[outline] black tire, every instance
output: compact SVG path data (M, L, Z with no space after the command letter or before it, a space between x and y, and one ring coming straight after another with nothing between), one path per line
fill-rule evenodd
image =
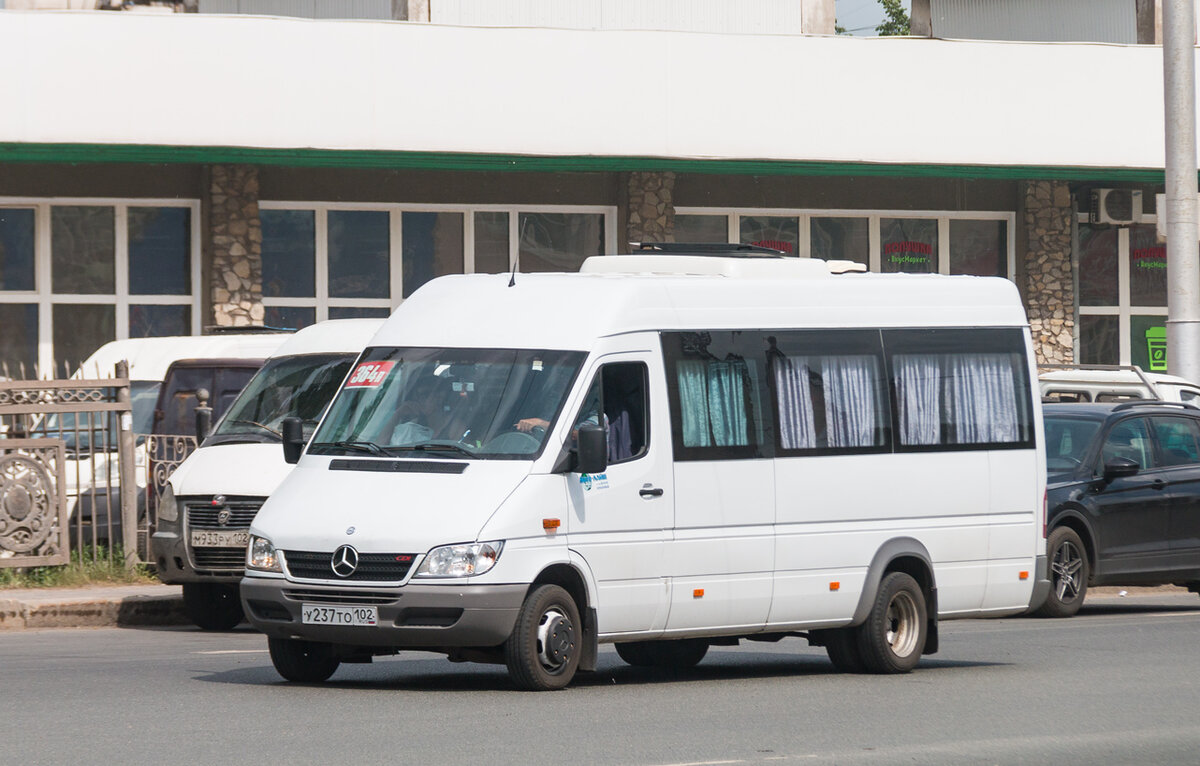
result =
M1079 611L1086 595L1090 570L1086 549L1077 533L1069 527L1058 527L1051 532L1047 542L1047 556L1051 588L1046 600L1035 612L1038 616L1058 618L1073 616Z
M185 610L193 623L204 630L220 631L231 629L245 620L237 585L206 583L186 583L182 585Z
M504 647L505 660L511 679L521 690L544 691L560 689L568 685L576 674L582 650L582 625L576 604L567 591L556 585L543 585L534 589L526 598L521 608L512 632Z
M832 663L838 671L846 673L862 673L866 670L858 645L857 629L853 628L823 630L826 651Z
M618 655L628 664L641 667L654 667L680 670L694 667L704 658L710 645L702 639L680 639L674 640L623 643L615 645Z
M907 673L916 666L924 650L927 626L927 608L923 592L914 578L904 572L891 572L882 578L875 601L864 624L857 629L857 643L864 670L871 673L882 674Z
M282 677L289 681L304 683L315 683L327 680L339 668L340 662L336 657L330 644L289 639L268 638L269 650L273 665Z

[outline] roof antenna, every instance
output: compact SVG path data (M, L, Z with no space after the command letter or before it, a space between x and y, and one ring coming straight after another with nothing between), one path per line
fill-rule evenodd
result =
M510 282L508 283L508 287L512 287L515 286L515 276L517 268L517 260L518 259L514 258L511 275L510 276Z

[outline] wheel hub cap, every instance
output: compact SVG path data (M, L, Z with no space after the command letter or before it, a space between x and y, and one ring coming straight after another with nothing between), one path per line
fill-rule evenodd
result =
M537 635L538 641L539 658L544 667L553 670L563 667L570 660L575 644L575 635L573 625L568 617L556 609L550 609L542 618L539 624Z

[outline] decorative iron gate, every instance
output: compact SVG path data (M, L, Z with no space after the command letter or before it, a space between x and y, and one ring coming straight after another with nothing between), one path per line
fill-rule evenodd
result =
M116 379L0 381L0 567L52 565L66 563L72 550L87 551L96 558L123 549L126 566L135 565L149 526L149 515L139 512L129 379L125 362L118 364Z

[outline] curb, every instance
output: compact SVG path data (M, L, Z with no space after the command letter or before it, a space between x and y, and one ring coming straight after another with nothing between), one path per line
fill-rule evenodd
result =
M108 627L182 625L191 624L185 612L182 598L177 596L135 596L119 598L42 603L0 599L0 631L46 628L81 627Z

